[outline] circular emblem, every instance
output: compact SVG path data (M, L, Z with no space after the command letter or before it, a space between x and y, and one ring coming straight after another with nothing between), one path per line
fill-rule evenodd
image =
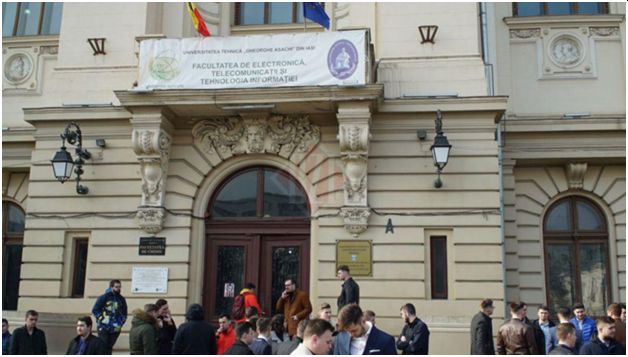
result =
M348 78L354 73L357 68L358 60L358 52L353 43L347 40L337 40L331 47L328 54L327 62L330 73L336 78L343 80Z
M22 83L27 80L30 76L32 72L33 64L32 59L27 55L22 53L18 53L13 55L5 62L4 69L4 74L6 79L10 82L14 84L18 84Z
M578 40L570 36L561 36L553 41L550 46L550 56L557 65L564 67L573 67L580 63L583 58L582 51L582 46Z
M148 66L151 76L155 79L165 81L169 81L177 77L180 73L179 64L173 52L168 50L160 53L156 56L151 59Z

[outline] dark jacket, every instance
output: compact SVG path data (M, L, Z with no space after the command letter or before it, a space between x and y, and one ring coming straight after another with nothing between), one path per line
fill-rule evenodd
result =
M399 339L397 340L396 345L397 349L401 350L403 355L427 355L429 348L429 337L430 333L427 325L418 318L417 318L411 323L406 323L403 328ZM406 341L401 342L401 336L405 336Z
M346 305L353 303L359 304L359 286L351 276L345 281L343 282L342 286L341 293L337 300L338 312Z
M550 355L576 355L575 351L567 346L562 344L558 344L549 354Z
M159 318L162 322L162 324L158 331L158 347L159 351L158 354L163 355L168 355L172 353L173 342L177 329L173 319L171 320L172 324L171 326L160 317Z
M289 339L279 344L277 348L277 355L289 355L297 348L299 344L303 342L304 341L300 338L295 336L294 340L289 340Z
M11 334L7 331L6 333L2 335L2 353L5 355L9 354L9 349L11 337Z
M532 323L538 354L543 354L541 355L547 354L546 347L547 342L545 337L546 337L539 323L538 319ZM550 332L555 340L551 341L552 345L550 351L554 348L557 343L557 338L555 335L555 330L556 326L555 323L549 320L549 326Z
M254 354L249 347L249 346L244 343L240 340L236 340L234 344L225 352L225 355L254 355Z
M198 304L191 304L187 310L186 317L187 322L183 323L176 332L174 339L172 354L198 355L203 354L215 355L217 351L217 346L215 334L216 330L210 323L204 320L204 312L202 307Z
M609 348L597 338L584 344L581 348L579 352L580 355L625 355L625 347L613 339L610 341Z
M256 338L253 342L249 347L255 355L271 355L272 353L272 348L270 342L260 338Z
M151 355L158 354L157 333L157 322L155 318L142 309L137 309L133 311L133 316L131 328L129 334L129 338L130 354L135 355Z
M527 324L518 319L512 319L505 322L499 329L497 337L497 353L501 355L510 354L530 354L534 355L538 354L534 334L533 328Z
M395 342L394 338L390 335L378 329L373 325L365 347L363 354L368 355L396 355ZM334 355L351 355L351 336L346 331L342 331L337 335L333 352Z
M470 330L471 338L471 346L470 355L495 355L495 351L493 339L492 326L492 318L480 311L473 317Z
M125 298L122 295L113 293L112 289L108 287L103 295L99 296L92 309L92 313L96 318L98 331L103 330L111 332L120 332L127 318L127 306Z
M47 347L45 334L42 330L35 328L32 335L29 335L26 326L23 326L15 329L12 334L9 354L14 355L23 355L27 354L42 355L47 355Z
M296 335L297 328L299 321L308 318L312 310L311 302L307 293L297 288L292 295L285 299L279 298L276 305L276 309L279 312L283 312L285 321L287 325L287 332L291 337ZM296 315L298 318L297 322L290 317Z
M108 350L106 345L101 339L97 337L91 334L85 339L85 347L82 355L103 355L108 354ZM66 354L67 355L76 355L80 346L80 336L77 336L70 341Z

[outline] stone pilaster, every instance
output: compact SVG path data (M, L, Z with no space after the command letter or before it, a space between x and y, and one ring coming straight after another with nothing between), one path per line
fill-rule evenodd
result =
M370 134L371 111L369 103L343 103L339 105L337 116L339 127L338 139L340 144L340 151L343 163L344 197L344 205L340 213L345 222L345 229L355 236L367 230L370 211L367 198L368 162L368 153Z
M147 233L154 234L162 231L165 215L164 205L166 181L169 158L169 151L172 140L171 135L173 127L161 109L150 109L150 110L134 112L131 122L133 126L132 139L133 149L140 163L140 170L142 181L142 193L140 205L136 216L139 226Z

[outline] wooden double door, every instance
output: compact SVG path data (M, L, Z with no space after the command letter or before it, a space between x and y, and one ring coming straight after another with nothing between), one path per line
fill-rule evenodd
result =
M270 317L276 314L275 305L284 288L284 282L286 278L296 278L300 289L309 291L309 234L283 234L279 233L259 234L214 234L208 233L206 244L204 303L207 319L216 320L220 314L226 313L230 314L234 298L249 282L255 284L258 300L265 316Z

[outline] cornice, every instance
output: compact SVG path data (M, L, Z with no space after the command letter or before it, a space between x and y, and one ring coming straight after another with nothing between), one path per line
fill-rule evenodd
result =
M78 106L74 107L52 107L30 108L24 108L24 120L32 125L43 122L58 122L81 121L114 120L129 120L132 114L124 108L117 106Z
M553 16L532 16L508 17L502 18L505 24L513 28L525 27L543 25L569 26L572 25L584 25L588 26L603 25L607 26L612 25L617 26L624 21L626 15L611 14L607 15L575 15Z
M544 117L513 117L509 116L502 121L504 134L530 132L538 133L543 132L596 131L626 131L626 119L624 114L616 116L608 115L599 115L583 118L566 118L558 116Z
M59 43L59 38L58 34L53 36L28 36L10 37L6 37L2 39L3 47L9 46L20 45L20 46L27 45L33 45L35 44L40 45L44 44L45 45L54 45Z
M386 99L380 104L378 112L383 113L423 112L434 112L439 109L444 112L454 112L459 111L463 112L478 111L489 111L496 112L495 117L495 122L498 122L507 108L508 96L476 96L474 97L429 98Z

